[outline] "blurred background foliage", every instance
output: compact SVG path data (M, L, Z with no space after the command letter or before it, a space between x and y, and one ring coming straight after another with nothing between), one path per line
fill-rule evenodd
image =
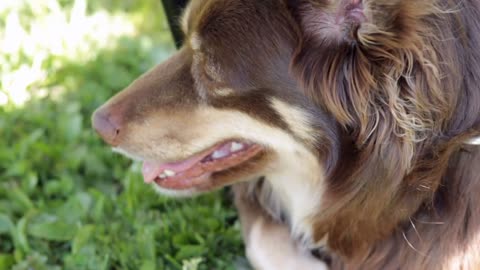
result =
M152 66L166 58L174 49L160 0L0 0L0 270L103 269L138 269L143 270L166 269L236 269L245 264L245 260L239 256L243 251L236 214L224 192L181 201L159 197L149 187L144 185L140 175L140 165L114 154L94 133L90 127L90 116L93 110Z

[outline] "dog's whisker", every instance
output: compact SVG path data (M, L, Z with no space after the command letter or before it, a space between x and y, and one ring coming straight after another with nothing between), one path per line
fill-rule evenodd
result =
M413 246L413 245L408 239L405 233L406 232L402 232L403 237L409 247L419 254L424 257L428 257L428 256L417 249Z

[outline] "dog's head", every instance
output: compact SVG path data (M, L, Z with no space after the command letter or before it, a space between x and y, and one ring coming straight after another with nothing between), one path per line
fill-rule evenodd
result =
M182 22L186 43L176 54L144 75L97 110L93 118L94 126L101 136L118 151L144 162L143 171L145 181L154 185L160 192L177 196L197 194L240 182L256 181L262 183L272 214L283 211L294 230L316 245L327 235L329 246L345 255L350 255L390 233L433 197L440 183L441 170L435 171L431 168L445 168L452 145L441 143L463 132L475 122L473 117L454 120L457 104L462 104L455 91L461 87L459 72L462 64L457 58L459 45L449 36L458 26L448 23L437 23L443 19L436 1L396 0L264 0L193 0L185 11Z
M294 196L306 196L305 201L312 202L310 192L315 189L315 198L321 198L321 182L334 162L335 156L332 151L337 143L336 124L328 115L305 95L289 71L289 67L299 34L286 5L278 1L223 1L192 1L184 13L182 24L186 43L175 55L142 76L96 111L93 118L94 126L101 136L118 151L143 162L144 181L152 184L161 193L177 196L188 196L216 189L235 183L262 179L273 184L276 193L282 193L278 208L291 208L291 212L303 219L305 203L298 203Z

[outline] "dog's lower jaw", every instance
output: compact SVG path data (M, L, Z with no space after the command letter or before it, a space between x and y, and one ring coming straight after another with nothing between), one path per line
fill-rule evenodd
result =
M199 195L198 191L194 189L180 190L167 189L155 184L152 185L154 189L159 195L171 197L182 198L186 198L193 197Z

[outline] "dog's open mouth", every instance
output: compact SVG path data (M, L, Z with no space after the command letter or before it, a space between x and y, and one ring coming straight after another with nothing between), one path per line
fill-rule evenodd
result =
M242 164L253 158L263 150L263 147L257 144L237 141L230 141L225 143L219 144L207 150L183 160L175 162L160 164L156 164L152 162L145 161L142 170L145 183L155 183L163 188L179 190L183 190L195 188L204 189L212 185L211 180L211 174L227 170Z

